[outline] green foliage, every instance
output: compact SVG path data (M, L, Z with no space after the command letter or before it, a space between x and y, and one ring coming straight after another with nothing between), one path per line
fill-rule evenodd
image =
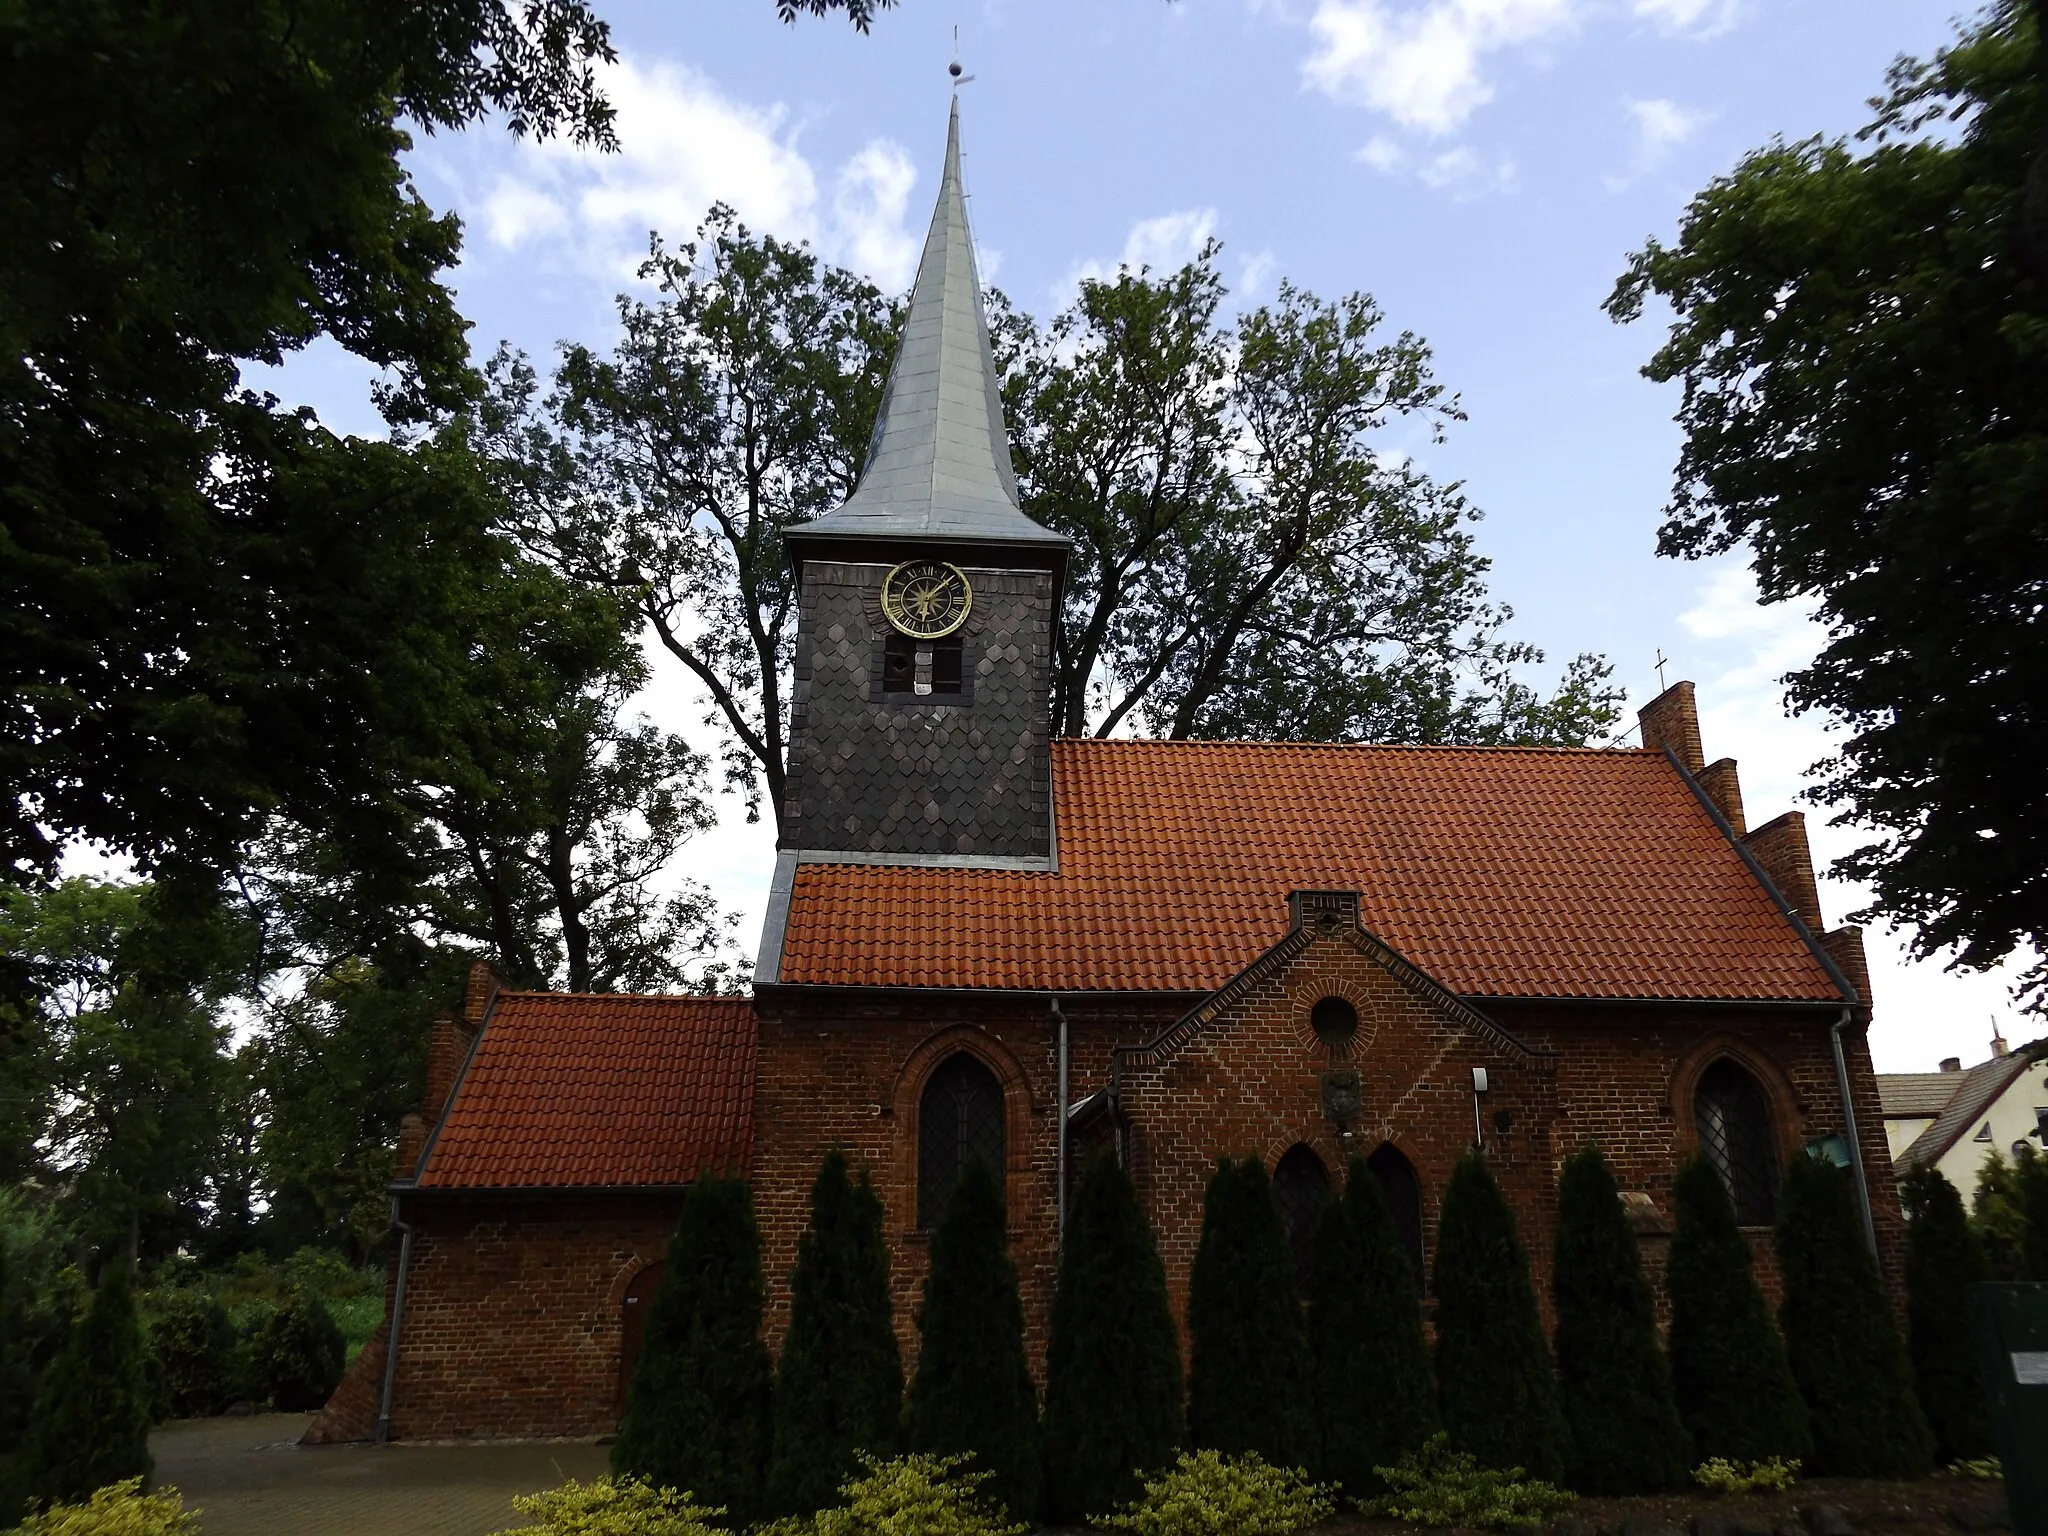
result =
M1668 1340L1669 1358L1679 1410L1699 1456L1742 1462L1811 1458L1813 1445L1806 1409L1788 1363L1783 1342L1755 1275L1751 1248L1740 1230L1726 1185L1713 1165L1695 1156L1680 1166L1671 1185L1675 1229L1667 1260L1666 1285L1671 1312Z
M1321 1433L1317 1474L1354 1498L1380 1490L1376 1469L1416 1449L1437 1430L1437 1406L1414 1268L1398 1235L1383 1191L1363 1158L1353 1158L1343 1197L1326 1205L1316 1234L1306 1314L1315 1408Z
M910 1450L936 1456L974 1455L977 1467L991 1473L987 1493L1011 1519L1034 1519L1041 1500L1042 1470L1036 1395L1024 1355L1022 1310L1015 1267L1007 1252L1002 1196L994 1172L976 1158L964 1170L932 1240L930 1264L918 1318L921 1346L908 1400L907 1437Z
M1900 1195L1908 1221L1905 1272L1908 1296L1908 1344L1921 1405L1934 1432L1937 1458L1944 1462L1986 1454L1994 1444L1988 1406L1976 1368L1968 1314L1967 1287L1990 1280L1989 1267L1966 1218L1960 1194L1936 1168L1918 1164L1900 1180Z
M1452 1445L1491 1469L1528 1468L1545 1482L1562 1482L1569 1459L1570 1435L1562 1413L1549 1349L1543 1335L1525 1253L1517 1237L1513 1216L1481 1153L1472 1149L1455 1164L1442 1201L1433 1273L1436 1302L1436 1374L1442 1423Z
M76 1500L110 1484L150 1475L154 1464L147 1445L151 1417L143 1338L124 1262L109 1262L89 1308L74 1327L63 1351L44 1374L24 1454L29 1492L40 1501Z
M1669 1367L1658 1341L1655 1304L1614 1176L1596 1145L1589 1144L1565 1160L1560 1177L1553 1272L1558 1382L1574 1449L1572 1485L1583 1494L1661 1493L1684 1487L1691 1458L1690 1438L1679 1416Z
M966 1456L939 1457L915 1454L886 1461L862 1456L863 1475L851 1479L840 1490L844 1504L820 1510L810 1521L787 1521L763 1531L794 1536L1022 1536L1027 1526L1004 1524L1000 1511L981 1496L981 1490L996 1474L964 1470L973 1459Z
M90 1299L82 1277L68 1262L71 1234L51 1202L26 1190L0 1188L0 1454L17 1447L27 1429L39 1379L66 1343L75 1317L84 1311Z
M1131 1531L1137 1536L1283 1536L1326 1519L1335 1510L1334 1489L1310 1482L1303 1471L1271 1466L1253 1451L1227 1457L1212 1448L1182 1454L1172 1468L1144 1480L1141 1496L1113 1514L1094 1518L1092 1523L1101 1528Z
M346 1343L330 1312L315 1293L295 1291L256 1326L244 1344L246 1379L256 1395L283 1412L310 1412L322 1406L340 1381L346 1358Z
M1686 432L1659 550L1702 557L1748 543L1763 600L1815 599L1828 641L1811 666L1789 675L1791 705L1824 710L1842 730L1818 794L1879 836L1836 866L1876 888L1874 911L1914 926L1920 954L1960 948L1960 964L1981 969L2016 951L2048 955L2048 906L2036 874L2048 861L2048 813L2034 767L2048 751L2048 720L2034 704L2048 657L2038 598L2048 563L2048 203L2048 93L2037 63L2039 8L2028 0L1994 0L1930 63L1902 59L1858 140L1772 141L1693 198L1674 248L1653 241L1633 258L1607 306L1616 319L1635 320L1653 293L1675 311L1670 333L1645 372L1685 384L1678 417ZM2048 986L2048 966L2036 964L2027 983Z
M775 1382L772 1454L767 1479L768 1507L784 1514L805 1514L831 1503L839 1486L855 1473L862 1455L885 1456L896 1448L904 1379L894 1330L882 1206L865 1169L852 1181L844 1153L829 1153L812 1187L810 1225L799 1240L797 1263L790 1279L791 1311Z
M202 1291L183 1289L147 1295L145 1309L148 1366L153 1417L159 1420L219 1413L230 1403L237 1337L226 1308L214 1297Z
M670 1536L724 1536L718 1522L724 1510L699 1506L688 1493L634 1479L602 1475L586 1484L571 1478L555 1488L511 1499L514 1510L528 1518L528 1523L494 1536Z
M1993 1480L2003 1478L2002 1464L1997 1456L1957 1461L1943 1469L1948 1475L1983 1480Z
M2048 1155L2023 1145L2016 1154L2013 1183L2019 1209L2024 1221L2024 1233L2020 1246L2020 1261L2027 1280L2040 1282L2048 1280Z
M1983 1250L1992 1279L2007 1282L2027 1279L2026 1246L2029 1226L2017 1169L1995 1147L1978 1167L1969 1223ZM2021 1147L2022 1164L2036 1155L2031 1148Z
M744 1180L700 1176L686 1194L663 1276L649 1307L641 1353L611 1458L613 1472L664 1487L688 1489L744 1522L755 1518L761 1508L770 1434L771 1365L760 1336L763 1290L759 1235L749 1189Z
M1061 1250L1047 1355L1044 1433L1047 1519L1068 1524L1137 1497L1143 1479L1168 1464L1184 1440L1183 1385L1178 1339L1167 1296L1165 1273L1149 1223L1128 1176L1112 1150L1104 1149L1090 1161L1071 1199Z
M1785 1295L1779 1312L1789 1363L1811 1413L1815 1469L1829 1475L1893 1477L1923 1476L1933 1465L1933 1439L1914 1392L1912 1372L1873 1258L1866 1246L1848 1171L1808 1156L1795 1158L1784 1179L1775 1244Z
M1276 1466L1306 1466L1313 1458L1316 1445L1307 1339L1289 1250L1266 1170L1256 1156L1240 1159L1221 1158L1205 1193L1203 1225L1191 1276L1188 1313L1191 1355L1187 1417L1191 1444L1231 1456L1253 1451Z
M1762 1491L1775 1492L1789 1491L1797 1480L1802 1464L1798 1459L1787 1461L1775 1458L1757 1462L1742 1462L1713 1457L1692 1470L1691 1477L1693 1482L1709 1493L1727 1495Z
M1393 1491L1360 1507L1367 1512L1413 1524L1478 1528L1540 1525L1572 1505L1576 1496L1540 1479L1527 1478L1522 1467L1488 1468L1470 1453L1451 1450L1449 1435L1440 1431L1396 1465L1375 1469Z
M94 1490L84 1503L58 1503L26 1518L10 1536L199 1536L198 1510L186 1510L177 1489L167 1487L144 1493L142 1477L134 1477Z

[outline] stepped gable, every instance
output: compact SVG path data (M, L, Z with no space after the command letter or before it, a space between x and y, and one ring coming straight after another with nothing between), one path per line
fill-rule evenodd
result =
M1360 891L1362 923L1452 991L1468 997L1841 1001L1827 971L1662 751L1063 740L1052 744L1057 861L1055 872L801 864L794 873L776 980L784 984L1200 993L1219 987L1283 935L1287 893L1306 887Z

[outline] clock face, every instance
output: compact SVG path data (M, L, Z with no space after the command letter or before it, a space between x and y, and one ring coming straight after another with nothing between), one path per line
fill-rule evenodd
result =
M920 639L936 639L955 632L967 618L971 604L971 589L962 571L949 564L932 560L916 560L896 566L885 579L882 592L883 613L890 623L905 635Z

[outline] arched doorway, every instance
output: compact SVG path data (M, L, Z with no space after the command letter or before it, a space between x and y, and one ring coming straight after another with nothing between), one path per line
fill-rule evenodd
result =
M644 1341L647 1312L665 1269L665 1262L657 1260L640 1270L629 1283L621 1304L621 1320L619 1372L615 1396L615 1416L622 1419L626 1410L631 1381Z
M1421 1186L1413 1165L1390 1141L1376 1149L1367 1160L1368 1167L1380 1184L1391 1210L1397 1234L1407 1251L1417 1279L1418 1289L1426 1289L1426 1273L1423 1236Z
M1763 1226L1774 1222L1778 1174L1774 1132L1768 1100L1759 1082L1735 1062L1724 1057L1710 1065L1699 1079L1694 1098L1694 1122L1701 1154L1716 1167L1728 1188L1740 1225Z
M1306 1296L1311 1272L1315 1231L1331 1193L1328 1172L1315 1150L1298 1142L1283 1155L1273 1175L1273 1189L1292 1255L1298 1295Z
M1000 1188L1006 1166L1005 1157L1004 1097L1001 1083L982 1061L965 1051L946 1058L930 1075L919 1102L917 1190L918 1227L928 1231L938 1226L957 1181L971 1159L981 1159L996 1177Z

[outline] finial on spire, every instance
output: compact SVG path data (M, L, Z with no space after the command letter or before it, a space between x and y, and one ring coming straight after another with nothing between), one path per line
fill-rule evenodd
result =
M954 57L948 65L948 72L952 81L953 88L957 91L958 87L974 80L975 76L963 74L963 67L959 60L958 25L953 27Z

